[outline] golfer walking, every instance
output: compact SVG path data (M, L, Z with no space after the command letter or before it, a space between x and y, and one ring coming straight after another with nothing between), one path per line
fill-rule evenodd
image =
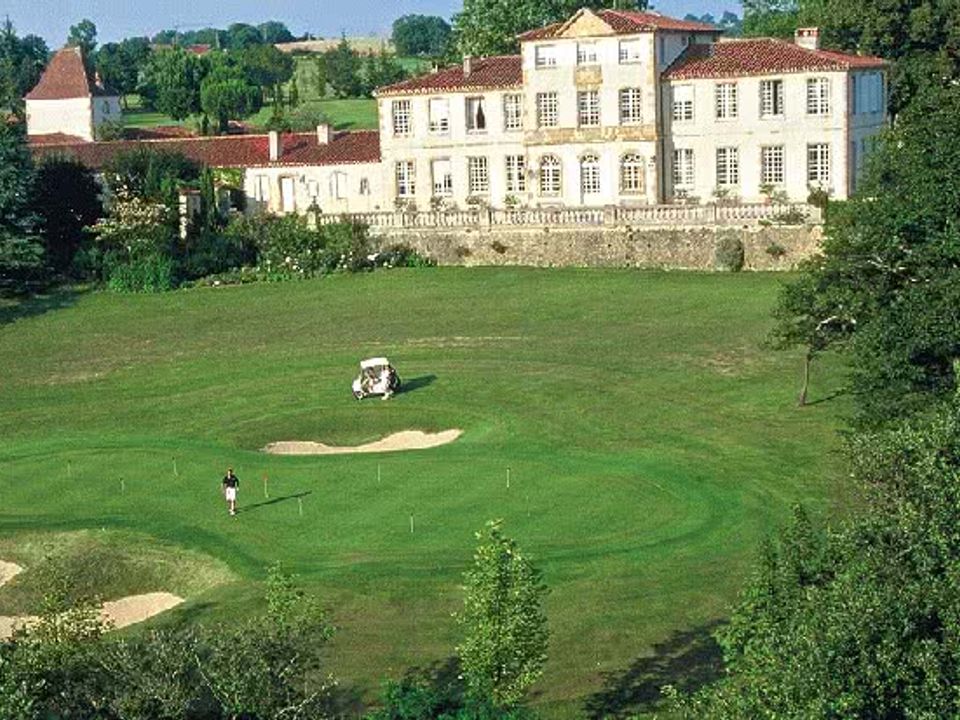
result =
M239 483L239 479L234 473L232 468L228 468L225 476L222 481L222 488L228 507L229 513L232 517L236 515L236 501Z

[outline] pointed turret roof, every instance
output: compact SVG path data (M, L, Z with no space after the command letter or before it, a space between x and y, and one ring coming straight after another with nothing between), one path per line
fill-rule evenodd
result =
M26 96L26 100L48 100L81 98L93 96L115 96L116 94L94 81L88 74L84 63L81 49L77 47L67 47L58 51L51 59L37 85Z

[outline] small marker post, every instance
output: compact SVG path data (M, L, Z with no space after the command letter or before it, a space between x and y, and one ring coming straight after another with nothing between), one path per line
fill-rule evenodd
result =
M377 480L378 486L381 482L381 465L379 462L377 465Z
M506 486L508 490L510 487L510 469L508 466L506 473Z
M269 499L268 488L268 476L264 473L263 478L263 491L265 499Z
M121 488L121 492L124 493L125 493L125 479L123 478L120 479Z
M298 501L299 515L301 517L303 517L303 505L302 498L298 497Z
M173 461L173 473L175 477L179 477L177 462L176 458L174 456Z
M409 518L410 522L410 530L411 534L414 534L414 518L413 514L410 514Z

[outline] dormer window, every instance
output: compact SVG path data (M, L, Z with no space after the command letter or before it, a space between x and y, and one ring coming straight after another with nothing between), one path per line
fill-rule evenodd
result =
M577 47L577 65L594 65L598 63L597 47L595 43L579 43Z
M484 97L471 97L466 99L466 128L468 132L486 132L486 117Z
M553 45L540 45L535 48L535 64L537 68L553 67L557 66L557 47Z

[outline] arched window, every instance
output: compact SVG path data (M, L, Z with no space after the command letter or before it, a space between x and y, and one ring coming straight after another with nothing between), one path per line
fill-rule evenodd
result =
M551 155L547 155L541 158L539 172L540 195L559 195L561 192L561 161L555 156Z
M635 194L644 192L644 162L642 157L636 153L628 153L621 157L620 168L620 185L622 194Z
M600 179L600 165L599 158L593 154L588 154L581 157L580 166L581 191L583 195L588 195L599 194L601 190Z

